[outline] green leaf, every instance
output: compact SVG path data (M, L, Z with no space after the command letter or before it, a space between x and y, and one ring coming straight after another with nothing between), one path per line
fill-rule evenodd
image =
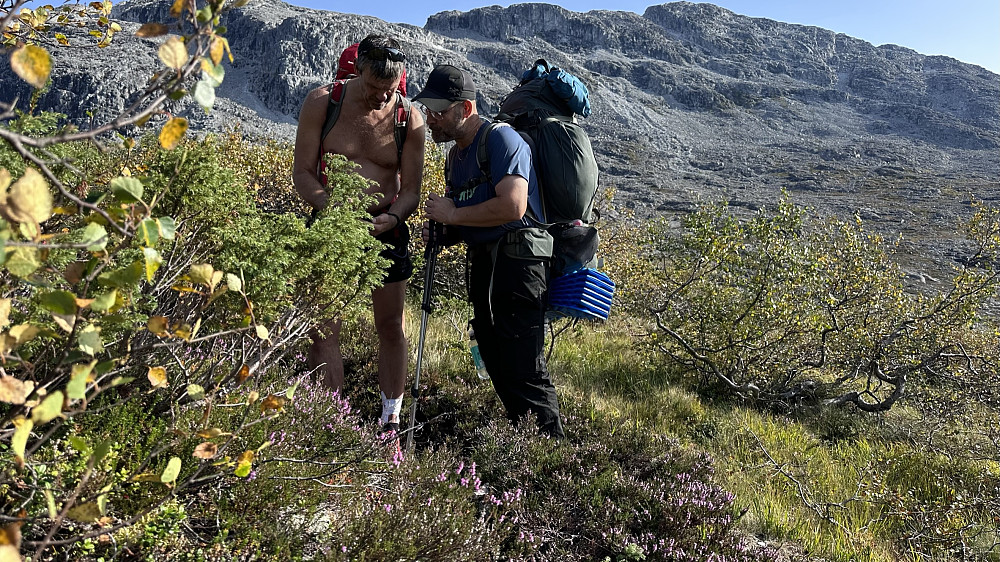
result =
M221 86L225 76L225 71L223 66L217 63L213 64L209 61L204 61L207 63L202 65L202 80L214 88Z
M26 45L13 52L10 59L11 69L20 77L38 90L44 87L51 72L52 64L50 55L44 48L34 45Z
M155 273L162 263L162 258L158 252L153 248L146 247L143 250L145 261L145 266L146 280L152 282Z
M79 452L89 454L90 450L90 446L84 438L75 435L73 436L69 436L67 440L71 447Z
M110 186L113 193L120 201L127 203L133 203L141 200L144 192L143 184L137 178L121 176L112 180Z
M84 328L80 333L78 339L79 345L79 349L88 355L93 356L104 351L103 344L100 335L100 328L92 324Z
M18 277L25 278L35 272L41 265L38 258L38 252L35 248L25 247L16 247L6 257L5 266L10 273Z
M135 377L115 377L111 382L110 386L113 387L124 385L129 383L135 380Z
M73 364L71 377L70 381L67 385L66 390L67 396L71 399L81 399L85 398L85 392L88 379L97 361L95 360L88 364Z
M93 455L95 459L95 462L100 462L107 454L110 450L114 441L112 438L108 438L99 444L95 447Z
M99 312L105 312L111 309L115 304L117 297L117 289L112 289L111 291L102 294L96 297L90 306L91 310Z
M35 423L31 419L19 418L14 421L15 429L14 433L11 439L11 448L17 458L23 463L25 456L26 444Z
M301 381L296 381L286 392L286 397L288 400L292 400L297 389Z
M109 361L104 361L97 364L94 369L94 373L97 375L103 375L111 371L115 365L116 362L113 360L107 360Z
M156 219L147 218L141 221L137 229L137 234L144 245L150 247L155 246L159 239L159 226Z
M144 269L144 263L141 261L136 261L127 267L107 273L101 274L98 279L102 284L124 289L134 287L142 277Z
M57 417L61 414L64 397L64 393L60 390L47 395L38 406L34 407L31 412L32 421L38 426L42 425Z
M201 400L204 396L205 391L203 387L199 385L195 384L189 384L186 389L188 396L193 400Z
M195 86L193 96L196 102L200 104L207 113L212 109L215 99L215 88L210 84L204 80L200 80Z
M166 240L172 240L175 238L176 228L176 222L172 217L164 216L157 219L157 222L160 236Z
M160 476L160 482L168 485L174 483L179 475L181 469L182 463L181 459L177 457L172 457L163 471Z
M55 502L54 496L51 490L50 484L46 481L45 486L44 495L45 495L48 514L50 519L55 519L58 515L58 511Z
M230 273L226 273L226 284L229 290L240 293L242 293L242 282L240 278L234 274Z
M40 304L46 309L52 312L63 315L69 315L77 313L76 297L73 293L66 291L60 290L58 291L53 291L42 294L39 299Z
M101 251L105 249L108 241L108 236L105 227L99 224L93 222L88 224L83 233L83 238L81 243L89 245L85 248L89 251Z
M264 326L259 324L255 326L255 331L258 338L262 340L269 340L269 330Z

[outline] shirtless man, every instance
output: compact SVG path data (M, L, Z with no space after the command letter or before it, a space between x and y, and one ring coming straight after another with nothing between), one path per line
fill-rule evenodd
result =
M403 98L396 92L404 67L405 57L397 40L372 33L359 44L356 66L359 75L345 82L340 115L326 138L321 138L332 86L317 87L306 96L299 117L294 156L293 180L297 193L316 210L330 203L320 172L320 154L338 153L359 165L358 173L374 182L368 193L374 195L378 202L368 210L372 216L372 235L389 245L382 255L391 261L383 286L372 292L374 322L379 341L378 376L382 400L382 422L384 430L397 430L408 363L408 350L403 331L403 311L406 282L413 270L408 247L409 231L405 222L418 205L423 164L425 129L421 111L410 111L406 138L399 156L394 135L397 106ZM339 338L341 323L339 318L313 332L308 358L310 368L319 368L325 385L338 391L344 385L344 373Z

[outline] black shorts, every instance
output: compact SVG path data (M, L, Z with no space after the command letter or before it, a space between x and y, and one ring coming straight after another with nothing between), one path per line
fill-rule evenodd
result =
M380 255L390 261L390 265L385 270L387 274L383 282L387 284L406 280L411 277L414 269L412 258L409 248L410 234L409 229L405 222L400 222L396 227L377 236L376 239L387 245Z

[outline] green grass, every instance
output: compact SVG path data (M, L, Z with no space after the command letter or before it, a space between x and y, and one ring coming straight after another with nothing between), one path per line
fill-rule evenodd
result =
M676 437L689 446L709 453L715 460L719 484L736 495L736 504L747 511L739 524L747 531L774 543L793 542L806 558L839 561L929 560L911 551L904 536L917 534L919 525L930 522L944 533L971 524L984 530L977 546L983 559L997 560L1000 555L986 552L998 536L995 516L976 509L963 510L959 496L976 492L979 479L996 481L997 462L952 459L925 451L885 429L905 422L906 412L868 419L855 412L807 412L793 417L760 411L733 401L708 398L690 381L674 373L650 345L644 328L633 321L613 317L609 323L579 327L564 332L557 340L550 367L563 401L575 400L626 423ZM932 514L936 508L949 514L936 519ZM998 493L980 487L978 494Z

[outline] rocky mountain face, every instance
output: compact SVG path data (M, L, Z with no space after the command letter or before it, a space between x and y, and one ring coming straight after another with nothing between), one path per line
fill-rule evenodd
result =
M782 188L820 215L859 216L889 234L901 233L914 274L944 270L960 251L947 242L973 198L1000 204L1000 75L947 57L927 56L897 45L878 46L824 29L742 16L710 4L677 2L649 7L644 14L610 11L572 12L549 4L522 4L432 15L423 29L367 17L301 8L277 2L253 0L224 21L235 57L210 115L188 101L172 109L189 117L195 130L218 130L239 123L247 132L292 140L300 102L310 89L332 80L341 49L375 30L398 37L408 54L408 90L413 96L436 63L451 63L468 69L477 80L481 113L492 114L527 66L540 57L579 76L589 86L594 113L584 123L597 150L603 185L616 190L615 203L642 218L688 210L699 200L726 200L735 206L754 209L775 203ZM128 33L147 21L169 22L167 0L127 0L114 8L125 29L108 48L79 59L79 51L57 52L52 87L39 99L39 107L63 112L78 120L109 118L126 105L155 69L157 41L134 38ZM3 99L29 99L30 91L5 67L0 67Z

